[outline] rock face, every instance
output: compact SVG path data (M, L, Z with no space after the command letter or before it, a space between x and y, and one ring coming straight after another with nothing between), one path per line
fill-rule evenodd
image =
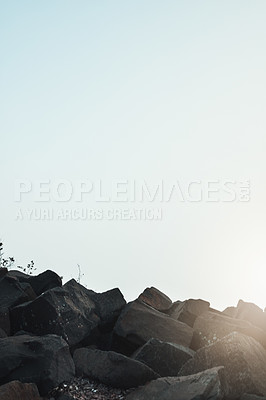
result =
M30 285L34 291L37 296L41 295L44 292L53 288L62 286L62 279L54 272L50 270L48 270L36 276L30 275L25 274L19 271L9 271L9 275L17 278L17 280L21 283L25 283L30 284Z
M37 385L41 395L46 394L50 390L65 380L71 379L74 375L74 364L67 345L65 341L60 337L53 335L49 335L40 337L36 337L25 335L9 337L0 340L0 384L4 384L14 380L19 380L26 383L34 383Z
M189 360L180 370L179 375L188 375L221 365L225 366L225 377L229 387L228 392L228 399L232 399L237 398L244 393L253 393L259 395L266 395L266 351L261 344L251 337L235 332L234 332L210 345L203 348L197 351L193 359Z
M133 346L138 347L146 343L148 340L153 338L172 343L180 344L186 347L189 347L192 339L193 331L191 327L181 322L177 321L147 305L137 300L128 305L121 314L114 328L114 334L132 344Z
M202 399L207 400L217 400L224 399L227 392L227 386L223 376L223 367L218 367L190 376L161 378L154 381L128 395L126 400L198 400Z
M236 331L252 337L262 344L266 349L266 333L259 328L251 324L247 321L237 319L228 317L222 314L218 314L211 312L207 312L196 319L194 326L194 330L193 339L191 344L191 348L195 350L215 342L216 341L233 332Z
M245 320L262 329L266 332L266 314L259 307L252 303L244 302L243 300L239 300L236 310L235 318L243 320Z
M210 306L210 303L203 300L200 300L190 299L183 302L178 302L174 303L168 313L172 318L180 321L185 323L190 326L193 327L195 321L197 317L208 311Z
M132 357L137 360L145 364L156 372L162 377L177 376L180 369L187 361L193 357L195 353L191 350L180 345L164 342L153 338L149 340L146 344L136 351Z
M13 307L29 300L30 300L29 296L27 294L24 289L16 278L8 275L7 273L5 276L0 279L0 302L1 308L9 309Z
M146 288L142 294L137 299L148 305L154 308L159 311L167 311L172 306L172 302L170 298L163 293L157 289L153 287L149 287L151 288Z
M31 302L25 303L12 309L11 316L12 331L14 333L20 330L28 331L37 335L51 334L55 334L63 337L70 346L75 345L89 336L94 328L98 325L99 319L95 313L95 305L86 292L87 289L76 283L75 288L71 285L60 288L59 287L49 290Z
M38 390L35 384L26 383L22 383L18 381L13 381L11 382L6 384L0 387L0 399L3 400L41 400Z
M99 381L107 385L114 387L127 388L136 387L144 384L147 382L160 377L155 372L145 365L135 360L114 352L107 352L85 348L81 348L74 352L74 360L77 376L85 376Z

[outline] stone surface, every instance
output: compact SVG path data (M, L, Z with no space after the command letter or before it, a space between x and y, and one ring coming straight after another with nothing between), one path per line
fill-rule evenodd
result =
M15 277L9 276L9 274L7 274L2 278L0 280L0 302L1 308L9 309L13 307L29 300L28 296L23 289L19 282Z
M20 330L24 330L38 335L55 334L63 337L67 342L71 346L75 345L88 337L92 331L99 323L99 319L95 313L95 305L87 294L87 289L77 283L73 285L63 288L57 287L47 291L31 302L26 303L12 309L11 314L11 318L12 332L14 333Z
M184 347L180 345L171 343L163 342L159 340L153 338L151 339L134 353L132 357L136 360L140 361L148 366L156 372L162 377L173 376L177 376L180 369L184 364L187 361L194 356L195 352L190 349Z
M53 335L49 335L41 337L36 337L25 335L9 337L0 340L0 384L4 384L14 380L19 380L26 383L34 383L37 385L41 395L45 394L63 381L70 379L74 376L74 364L67 345L65 341L60 337Z
M41 295L44 292L53 288L62 286L62 279L54 272L50 270L46 270L46 271L36 276L32 275L28 275L19 271L15 270L10 270L7 275L13 276L17 278L19 282L27 283L30 284L37 296Z
M153 287L149 287L151 288L146 288L142 294L137 299L148 305L154 308L159 311L165 311L169 309L171 307L172 303L171 299L163 293L157 289Z
M98 380L105 384L113 387L128 388L140 386L153 379L158 378L158 374L145 365L135 360L114 352L106 352L99 350L84 348L82 348L75 351L73 357L77 376L83 376Z
M138 300L127 305L121 314L115 326L114 331L115 335L126 341L136 348L146 343L149 339L153 338L172 343L180 344L186 347L189 347L192 339L193 332L192 328L181 322L177 321Z
M179 375L188 375L221 365L225 367L225 377L229 387L228 394L228 399L236 399L244 393L253 393L259 395L266 395L266 351L261 344L251 337L235 332L234 332L216 342L197 351L193 359L189 360L180 370Z
M3 400L41 400L41 398L39 394L37 386L34 384L26 383L22 383L18 381L12 381L0 387L0 399Z
M178 320L185 323L190 326L193 327L196 318L209 310L210 303L203 300L198 299L198 300L193 299L189 299L189 300L174 303L168 313L169 314L171 318Z
M266 315L261 308L252 303L244 302L243 300L239 300L236 310L236 313L235 318L248 321L254 325L266 331Z
M8 336L7 335L5 331L1 328L0 329L0 338L4 338Z
M127 396L125 400L201 400L217 400L224 399L227 392L227 386L223 374L223 367L218 367L190 376L161 378L151 382L143 387L137 389Z
M259 396L251 394L243 394L240 398L240 400L266 400L266 397L262 396Z
M211 312L207 312L197 318L194 324L194 330L193 339L191 345L192 350L197 350L200 348L210 344L235 331L239 332L252 337L258 341L266 348L266 335L264 331L257 327L251 324L247 321L240 320L228 317L223 314L219 314Z

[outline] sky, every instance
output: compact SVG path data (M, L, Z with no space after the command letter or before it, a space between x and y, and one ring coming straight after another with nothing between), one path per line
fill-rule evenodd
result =
M266 74L266 2L262 0L191 0L93 1L48 0L44 1L0 0L0 105L1 165L0 232L6 256L14 256L18 265L25 265L33 259L38 272L53 268L65 281L78 277L78 263L82 272L82 283L97 292L119 287L127 300L134 300L146 287L155 286L173 299L201 298L210 301L212 306L221 310L230 305L236 305L240 298L265 308L266 248L265 180L266 176ZM89 212L88 218L73 218L73 212ZM248 181L248 201L244 201L240 195ZM184 196L170 191L177 182ZM144 184L149 190L150 196L140 196ZM160 214L159 218L144 219L147 212L151 215ZM139 218L127 217L137 214L138 209L144 214ZM218 192L210 193L209 188L218 188Z

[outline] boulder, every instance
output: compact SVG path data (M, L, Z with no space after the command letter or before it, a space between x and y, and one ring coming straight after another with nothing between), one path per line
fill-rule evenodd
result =
M214 312L207 312L196 319L194 326L194 332L191 347L193 350L197 350L202 347L211 344L232 332L236 331L252 337L262 344L266 349L266 334L260 328L256 327L247 321L240 320L228 317L226 315L213 313Z
M210 303L203 300L200 300L191 299L181 302L175 302L171 308L168 313L169 314L171 318L178 320L185 323L190 326L193 327L196 318L209 310Z
M11 318L12 332L14 333L21 330L27 331L37 335L55 334L63 337L70 346L76 345L89 336L93 330L99 323L99 319L95 313L95 304L86 293L87 289L76 283L75 288L74 285L62 288L58 287L48 290L31 302L23 304L12 309L10 314Z
M5 331L1 328L0 329L0 338L4 338L8 336L7 335Z
M41 395L44 395L61 383L74 377L74 364L67 344L62 338L55 335L49 335L41 337L34 337L26 335L11 337L0 339L0 384L4 384L14 380L18 380L24 383L36 383Z
M235 318L248 321L254 325L264 330L265 332L266 328L266 315L261 308L252 303L244 302L243 300L239 300L236 310Z
M207 400L217 400L224 399L227 392L227 386L223 374L223 367L219 367L204 371L194 375L181 377L169 377L161 378L151 382L143 387L137 389L128 395L127 395L126 400L198 400L202 399Z
M177 376L180 369L184 364L187 361L194 356L195 352L190 349L177 344L171 343L163 342L157 339L152 338L145 344L134 353L132 357L133 358L143 363L152 369L156 372L162 377Z
M14 277L8 275L10 274L6 274L3 278L0 279L0 302L1 308L9 309L24 302L26 302L30 300L29 296L28 295L17 279Z
M221 313L232 318L235 318L236 317L237 309L236 307L228 307Z
M114 328L114 334L123 341L131 345L131 350L135 350L139 347L143 345L152 338L158 339L167 342L179 344L186 347L189 347L192 339L193 332L192 328L181 322L173 319L138 300L127 305L121 314Z
M30 275L28 275L16 270L10 270L8 273L9 276L12 276L17 278L19 282L27 283L30 284L37 296L41 295L44 292L53 288L62 286L62 279L54 272L50 270L46 270L46 271L36 276Z
M97 293L91 290L85 288L72 279L63 286L64 290L65 288L71 295L74 302L77 294L75 293L79 293L79 296L84 295L93 302L94 306L94 311L96 315L100 318L100 325L108 330L109 327L113 328L113 326L121 312L121 311L126 304L126 302L120 290L117 288L101 293Z
M155 372L145 365L140 362L117 353L113 352L106 352L99 350L84 348L75 350L73 357L77 376L83 376L100 381L100 382L110 386L125 389L145 384L147 382L160 377Z
M169 309L171 307L172 303L171 299L163 293L157 289L153 287L149 287L151 288L146 288L142 294L137 299L148 305L154 308L159 311L165 311Z
M259 396L251 394L243 394L240 398L239 400L266 400L266 397L262 396Z
M0 327L8 336L10 333L10 323L9 312L8 308L0 308Z
M19 381L12 381L0 387L0 399L3 400L41 400L41 398L39 394L37 386L35 384L27 383L22 383Z
M233 332L227 336L206 347L202 348L196 352L195 356L182 367L179 373L180 376L198 373L198 372L221 365L225 367L225 377L228 384L228 399L234 399L239 397L245 393L253 393L257 395L266 395L266 351L259 342L253 338L237 332Z

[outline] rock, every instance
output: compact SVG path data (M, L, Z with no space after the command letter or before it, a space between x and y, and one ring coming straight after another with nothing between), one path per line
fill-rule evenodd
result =
M10 333L10 323L9 312L8 308L0 308L0 327L8 336Z
M77 376L85 376L99 381L107 385L114 387L125 389L142 385L151 380L159 377L160 376L145 365L135 360L114 352L107 352L85 348L81 348L74 352L74 360Z
M240 398L240 400L266 400L266 397L259 396L251 394L243 394Z
M26 383L34 383L37 385L41 395L48 393L52 389L64 381L71 379L74 375L74 364L66 342L60 337L53 335L49 335L41 337L34 337L26 335L9 337L0 340L0 384L4 384L11 381L16 380Z
M4 267L0 267L0 279L6 275L8 271L8 269Z
M266 395L266 350L253 338L237 332L233 332L227 336L217 341L216 342L197 351L193 359L189 360L180 370L179 375L187 375L192 374L221 365L225 367L225 376L229 386L227 399L235 399L245 393L253 393L259 395Z
M25 274L19 271L13 270L8 271L8 275L12 276L17 278L19 282L27 283L30 284L37 296L41 295L44 292L53 288L62 286L62 279L54 272L50 270L46 270L46 271L36 276L30 275Z
M210 344L222 338L232 332L236 331L252 337L262 344L266 349L266 336L265 332L249 323L248 321L243 321L228 317L222 314L218 314L211 312L207 312L196 319L194 326L194 332L191 347L193 350L197 350L200 348Z
M36 385L31 383L22 383L18 381L12 381L0 387L0 399L3 400L41 400L41 398L39 394L38 389Z
M1 328L0 329L0 338L4 338L8 336L7 335L5 331Z
M132 357L137 360L143 363L152 369L156 372L162 377L177 376L180 369L184 363L194 356L195 352L191 350L180 345L171 343L163 342L159 340L153 338L151 339L134 353Z
M227 392L227 386L223 374L223 367L219 367L204 371L194 375L181 377L171 377L161 378L151 382L143 387L137 389L127 396L125 400L201 400L215 400L224 399Z
M117 319L126 303L126 302L122 294L118 288L113 289L102 293L97 293L91 290L85 288L72 279L63 286L71 295L74 302L76 297L76 293L79 293L79 296L84 296L91 301L91 304L94 304L94 311L96 315L100 318L100 325L108 329L110 327L112 328Z
M58 400L75 400L75 398L69 394L64 394L60 395L57 399Z
M172 303L171 299L163 293L157 289L153 287L149 287L151 288L146 288L142 294L137 299L148 305L154 308L159 311L165 311L169 309L171 307Z
M168 313L169 314L171 318L178 320L185 323L190 326L193 327L195 321L197 317L206 312L209 310L210 303L203 300L200 300L190 299L183 302L178 302L174 303Z
M236 313L235 318L248 321L254 325L264 330L265 332L266 328L266 316L262 309L252 303L244 302L243 300L239 300L236 310Z
M99 323L99 319L95 313L95 305L86 293L87 289L76 283L76 286L72 285L63 288L57 287L45 292L33 301L21 305L12 309L10 316L11 316L12 333L20 330L24 330L37 335L55 334L63 337L70 346L76 345L89 336L93 330Z
M221 313L232 318L235 318L236 317L237 309L236 307L228 307Z
M9 274L7 274L2 278L0 280L0 302L1 308L9 309L13 307L29 300L30 300L28 295L25 292L23 288L15 277L9 276Z
M189 347L192 339L193 332L192 328L181 322L177 321L147 305L137 300L127 305L121 314L114 328L114 334L123 341L131 345L131 350L136 349L146 343L149 339L153 338L168 342L174 343Z

